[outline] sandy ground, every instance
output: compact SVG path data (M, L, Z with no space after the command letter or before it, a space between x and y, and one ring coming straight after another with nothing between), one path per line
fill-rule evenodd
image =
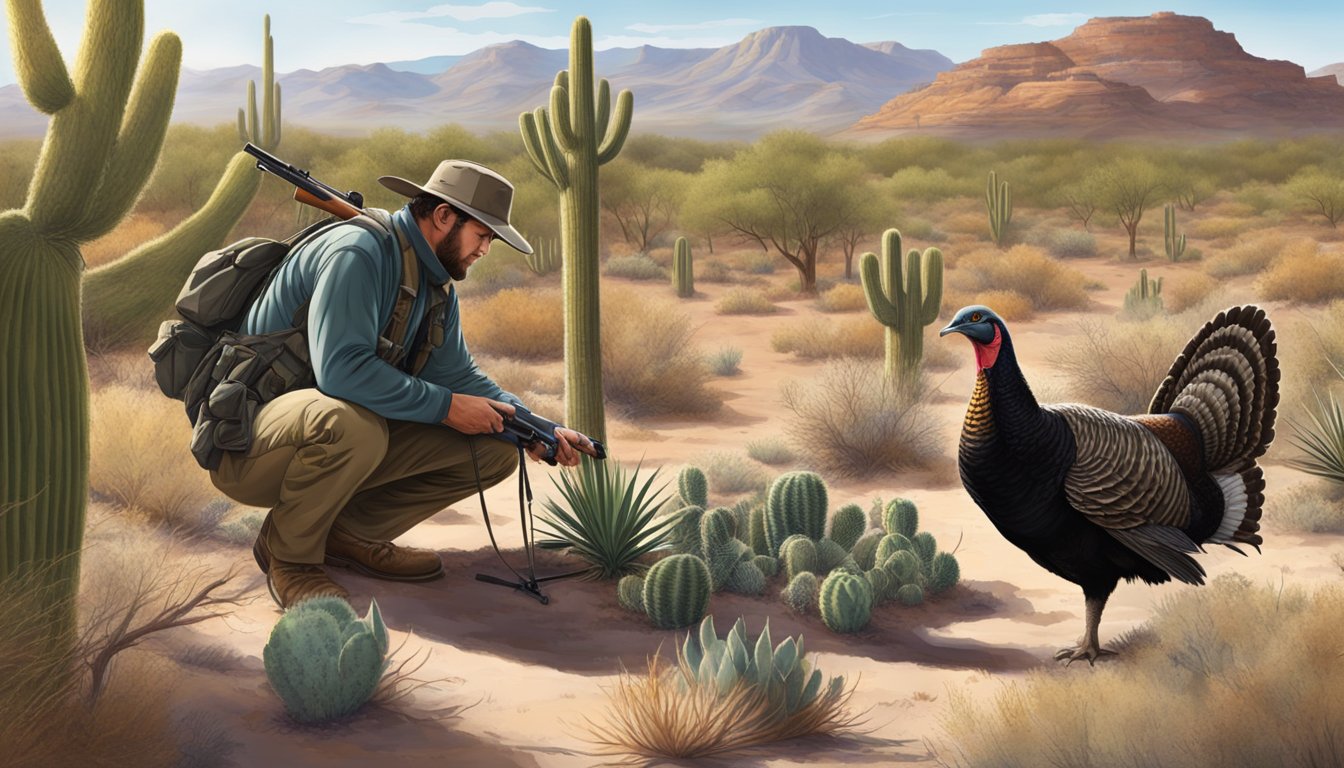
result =
M288 722L262 671L261 650L278 615L246 551L200 544L195 553L222 568L242 561L258 599L227 620L205 623L157 641L164 650L223 646L230 659L217 670L188 665L174 705L186 717L199 712L222 737L215 758L238 765L367 765L370 758L388 758L403 766L590 766L603 762L583 736L585 720L600 721L607 706L606 692L622 666L640 670L647 656L680 640L683 633L656 630L618 607L612 585L566 581L549 584L550 605L474 580L474 573L507 574L489 547L475 500L446 511L405 537L405 543L441 549L447 578L421 585L392 584L337 571L361 613L375 596L397 641L406 641L397 656L428 656L416 677L436 681L396 709L374 707L346 722L323 728L299 728ZM1077 588L1042 570L998 535L945 466L937 471L851 482L829 480L832 508L854 501L866 508L874 496L912 498L921 509L921 527L934 532L943 548L958 540L964 581L949 597L915 609L883 607L868 628L853 637L833 634L815 618L794 616L778 599L715 594L710 607L722 632L740 615L754 634L768 618L773 637L801 633L824 673L859 680L851 705L866 715L862 736L799 740L696 765L793 766L885 765L929 760L925 739L938 736L938 716L953 688L986 697L1034 667L1051 663L1052 651L1075 640L1082 628L1082 596ZM711 451L741 452L752 439L784 434L779 382L813 377L818 367L770 350L770 337L782 316L816 312L809 301L785 301L778 316L725 318L714 313L714 301L727 287L703 283L702 297L682 303L698 323L697 339L707 351L730 345L744 350L741 375L714 381L725 396L722 414L709 423L669 419L643 423L644 430L612 429L613 455L673 472L683 463ZM1265 554L1243 558L1231 552L1213 552L1200 558L1212 577L1235 571L1261 582L1311 583L1338 576L1330 557L1337 539L1284 533L1267 517ZM1049 354L1077 336L1078 313L1049 313L1011 327L1024 370L1034 385L1050 385ZM957 344L959 367L941 378L936 410L946 455L951 458L974 376L971 351L958 336L929 343ZM1147 619L1157 601L1188 586L1121 585L1107 608L1101 634L1104 643ZM1112 319L1137 268L1097 259L1074 263L1107 287L1092 294L1091 318ZM516 489L510 481L486 493L497 535L514 565L521 567ZM1306 476L1271 462L1267 470L1270 495L1303 481ZM573 563L556 555L541 555L539 575L570 569ZM530 464L534 489L544 495L554 470ZM1087 665L1073 665L1072 674L1089 675Z

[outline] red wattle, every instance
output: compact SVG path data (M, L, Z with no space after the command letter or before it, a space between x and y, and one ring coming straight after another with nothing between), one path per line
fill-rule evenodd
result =
M982 370L990 368L995 364L1001 347L1002 340L999 328L995 324L994 329L994 338L992 342L985 344L972 340L973 346L975 350L978 370Z

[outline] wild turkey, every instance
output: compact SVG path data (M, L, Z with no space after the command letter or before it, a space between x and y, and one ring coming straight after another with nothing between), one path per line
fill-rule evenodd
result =
M971 340L977 360L977 380L960 437L959 468L964 487L1003 536L1046 569L1083 588L1086 608L1085 632L1077 646L1058 651L1056 660L1094 659L1114 653L1100 648L1097 632L1104 605L1120 579L1157 584L1173 579L1200 585L1206 572L1188 553L1203 552L1203 544L1221 544L1243 554L1238 543L1258 548L1264 480L1256 461L1272 440L1280 374L1276 356L1275 333L1263 311L1253 306L1234 307L1220 313L1191 339L1152 398L1148 415L1124 416L1080 404L1038 405L1023 375L1005 323L988 307L976 305L961 309L940 335L959 332Z

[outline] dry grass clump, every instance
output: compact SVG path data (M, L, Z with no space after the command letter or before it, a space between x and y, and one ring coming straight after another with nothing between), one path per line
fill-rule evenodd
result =
M853 312L867 309L867 303L864 289L860 283L839 283L819 295L817 299L817 307L820 311L828 313Z
M1236 574L1219 577L1205 589L1180 591L1164 601L1148 624L1133 636L1117 661L1088 669L1060 668L1032 672L989 701L979 701L964 693L954 693L941 720L943 736L932 745L942 765L1005 768L1047 766L1163 766L1167 768L1212 768L1230 765L1314 767L1339 764L1344 755L1344 699L1338 692L1344 689L1344 637L1337 629L1344 620L1344 587L1332 583L1309 594L1303 588L1257 585Z
M990 239L989 228L987 214L984 210L977 212L964 211L939 218L939 223L942 229L950 234L960 234L975 235L977 240L986 241Z
M642 254L635 254L628 256L612 257L606 263L604 272L608 276L644 281L660 281L668 279L668 272L650 257Z
M854 358L845 358L827 365L813 385L787 382L782 388L783 403L794 415L786 429L798 448L808 456L808 464L824 474L861 478L884 472L895 472L906 468L926 466L939 455L937 424L930 411L922 382L903 386L887 380L880 365Z
M772 335L771 346L776 352L795 354L802 358L812 360L839 357L880 357L884 355L885 345L882 325L869 315L840 318L834 321L824 318L806 318L783 325Z
M1187 225L1187 234L1191 237L1206 240L1217 240L1237 237L1253 227L1252 219L1244 217L1209 216L1205 218L1193 220Z
M1224 278L1257 273L1263 271L1272 261L1288 242L1284 235L1270 233L1251 237L1242 237L1231 247L1207 260L1205 270L1214 278Z
M651 300L646 293L620 288L603 291L602 336L603 385L606 397L625 411L642 415L711 413L719 408L722 398L706 386L711 376L704 354L691 340L695 330L688 315L669 300Z
M695 457L689 464L703 468L711 491L716 494L738 494L764 490L770 482L770 478L760 464L747 456L724 452L714 452Z
M952 287L964 293L994 290L1010 290L1028 299L1036 310L1054 310L1082 308L1089 302L1085 289L1086 278L1081 272L1052 260L1042 249L1027 245L1017 245L1005 252L983 250L968 254L959 260L956 268L949 277Z
M469 302L464 301L461 312L463 334L470 349L504 357L531 359L563 359L563 299L559 290L514 288L501 291L486 298L474 298Z
M1169 278L1163 283L1162 296L1166 309L1175 314L1197 306L1204 302L1219 286L1219 282L1209 275L1202 273L1184 272L1173 279Z
M1001 317L1009 323L1029 320L1035 316L1036 309L1031 300L1014 290L991 289L975 291L945 290L943 307L951 312L962 307L979 304L990 307Z
M730 315L760 315L774 313L778 309L765 294L758 290L742 287L727 290L716 304L716 313Z
M1316 243L1307 239L1298 239L1287 244L1260 281L1259 288L1266 298L1308 303L1319 303L1344 297L1344 254L1336 251L1320 252Z
M471 266L465 280L454 283L456 290L463 295L479 296L493 294L503 290L521 287L527 282L528 268L517 261L508 259L502 249L496 253L481 259Z
M1145 321L1106 326L1087 320L1079 321L1082 337L1071 340L1052 356L1052 362L1065 373L1067 396L1072 400L1124 414L1145 413L1153 395L1187 340L1187 332L1162 317Z
M1329 330L1344 327L1344 301L1336 301L1322 307L1305 307L1295 312L1271 316L1277 331L1279 360L1283 374L1280 384L1279 424L1286 424L1290 421L1308 422L1310 410L1314 410L1317 395L1324 399L1331 392L1337 397L1344 397L1344 382L1332 367L1332 362L1344 368L1344 336Z
M497 358L475 355L475 359L479 368L503 389L521 397L523 393L532 392L544 394L558 394L563 392L564 383L562 374L551 365L543 366L531 361L508 358Z
M768 437L747 443L746 447L747 455L756 461L769 466L776 466L789 465L797 461L797 454L782 440L772 437Z
M759 688L742 681L722 695L714 681L707 685L683 685L681 672L655 655L649 659L647 673L638 676L625 670L609 693L611 701L604 724L585 719L591 739L605 755L624 755L651 760L662 758L687 759L703 758L808 735L837 735L858 726L858 719L846 708L854 689L837 689L827 686L813 702L781 720L777 707Z
M1266 516L1296 532L1344 534L1344 485L1321 480L1296 486L1281 495L1273 495L1268 502Z
M150 522L190 533L207 534L218 524L221 511L213 502L221 495L213 486L207 473L198 466L189 450L191 427L178 402L167 399L157 392L115 384L96 391L91 398L90 490L109 499L118 506L144 516Z
M109 233L81 247L87 270L114 262L141 245L162 235L168 229L163 223L147 216L137 213L128 217Z

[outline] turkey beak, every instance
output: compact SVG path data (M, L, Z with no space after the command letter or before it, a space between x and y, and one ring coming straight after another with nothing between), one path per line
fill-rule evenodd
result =
M963 332L962 328L956 325L954 320L954 322L940 330L939 336L942 337L955 332Z

